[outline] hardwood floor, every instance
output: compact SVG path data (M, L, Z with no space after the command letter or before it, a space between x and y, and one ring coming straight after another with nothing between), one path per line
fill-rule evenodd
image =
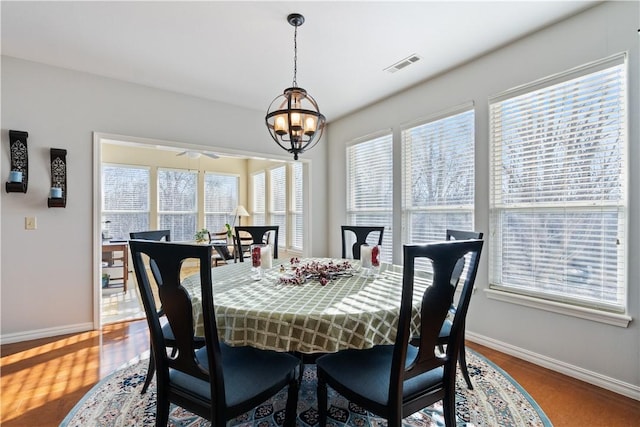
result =
M0 411L0 425L7 427L57 426L76 403L99 380L140 353L149 350L148 334L145 320L106 325L101 333L96 331L1 346ZM640 402L607 391L476 344L468 343L469 347L479 352L497 364L523 386L539 404L555 426L638 426L640 418Z

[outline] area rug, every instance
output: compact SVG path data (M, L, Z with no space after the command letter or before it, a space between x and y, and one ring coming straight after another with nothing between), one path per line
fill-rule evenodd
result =
M456 413L458 426L551 426L551 422L529 394L506 373L481 355L467 348L467 359L468 369L474 385L474 390L468 390L460 372L458 374L456 392ZM60 427L93 426L117 427L124 426L155 426L155 378L145 395L140 394L146 373L148 360L141 358L133 361L101 381L86 394L61 423ZM380 427L387 425L386 421L363 410L329 389L329 427L363 426ZM286 388L263 405L227 423L231 427L274 427L283 425L286 396ZM297 427L314 427L318 425L316 394L317 379L315 365L305 365L302 384L299 393ZM438 403L406 418L402 424L407 427L420 427L443 426L442 405ZM169 426L192 427L212 426L209 422L179 407L171 405Z

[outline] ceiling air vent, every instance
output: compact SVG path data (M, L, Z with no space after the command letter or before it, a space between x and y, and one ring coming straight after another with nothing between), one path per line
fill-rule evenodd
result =
M407 67L408 66L419 61L422 58L416 54L414 54L384 69L384 71L387 71L391 73L395 73L395 72Z

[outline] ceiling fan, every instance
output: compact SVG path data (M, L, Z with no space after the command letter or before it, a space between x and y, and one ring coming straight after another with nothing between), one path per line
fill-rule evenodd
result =
M177 154L177 156L181 156L186 155L188 158L193 159L197 159L202 155L204 155L210 158L214 159L218 159L219 157L217 154L209 152L201 151L186 150Z

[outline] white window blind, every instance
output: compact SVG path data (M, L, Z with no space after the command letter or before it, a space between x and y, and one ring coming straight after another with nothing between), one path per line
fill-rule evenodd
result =
M291 248L297 251L303 251L303 188L304 184L303 179L303 164L300 162L296 162L291 165L291 189L292 199L290 205L290 218Z
M491 171L491 215L490 280L494 288L576 305L619 312L625 311L626 297L625 275L626 265L626 202L627 196L626 75L624 57L621 55L496 97L490 101Z
M286 220L287 212L286 194L287 190L286 181L286 166L284 165L270 170L270 183L269 187L270 197L269 211L270 225L275 225L279 226L279 236L278 247L286 247L287 243L287 224Z
M347 214L349 225L372 226L385 226L382 249L382 259L386 262L392 262L392 250L393 234L392 227L393 199L392 134L388 134L351 145L346 149L347 161ZM373 239L369 244L378 244ZM354 243L347 242L348 247Z
M474 107L470 104L446 112L422 123L402 130L403 174L403 227L405 231L405 240L409 243L423 243L436 240L444 240L446 236L446 229L473 230L474 192L474 154Z
M120 165L106 165L102 166L102 224L104 236L114 239L127 240L130 232L149 230L149 204L150 175L149 168Z
M265 172L260 172L253 175L252 176L253 201L252 206L252 225L266 225L265 219L266 217L266 195Z
M223 175L206 172L204 185L205 209L205 227L212 232L221 231L225 231L225 224L233 224L233 218L231 214L238 204L238 197L239 177L230 175Z
M182 170L158 169L158 223L159 229L167 229L171 230L172 241L192 241L197 230L197 172Z

